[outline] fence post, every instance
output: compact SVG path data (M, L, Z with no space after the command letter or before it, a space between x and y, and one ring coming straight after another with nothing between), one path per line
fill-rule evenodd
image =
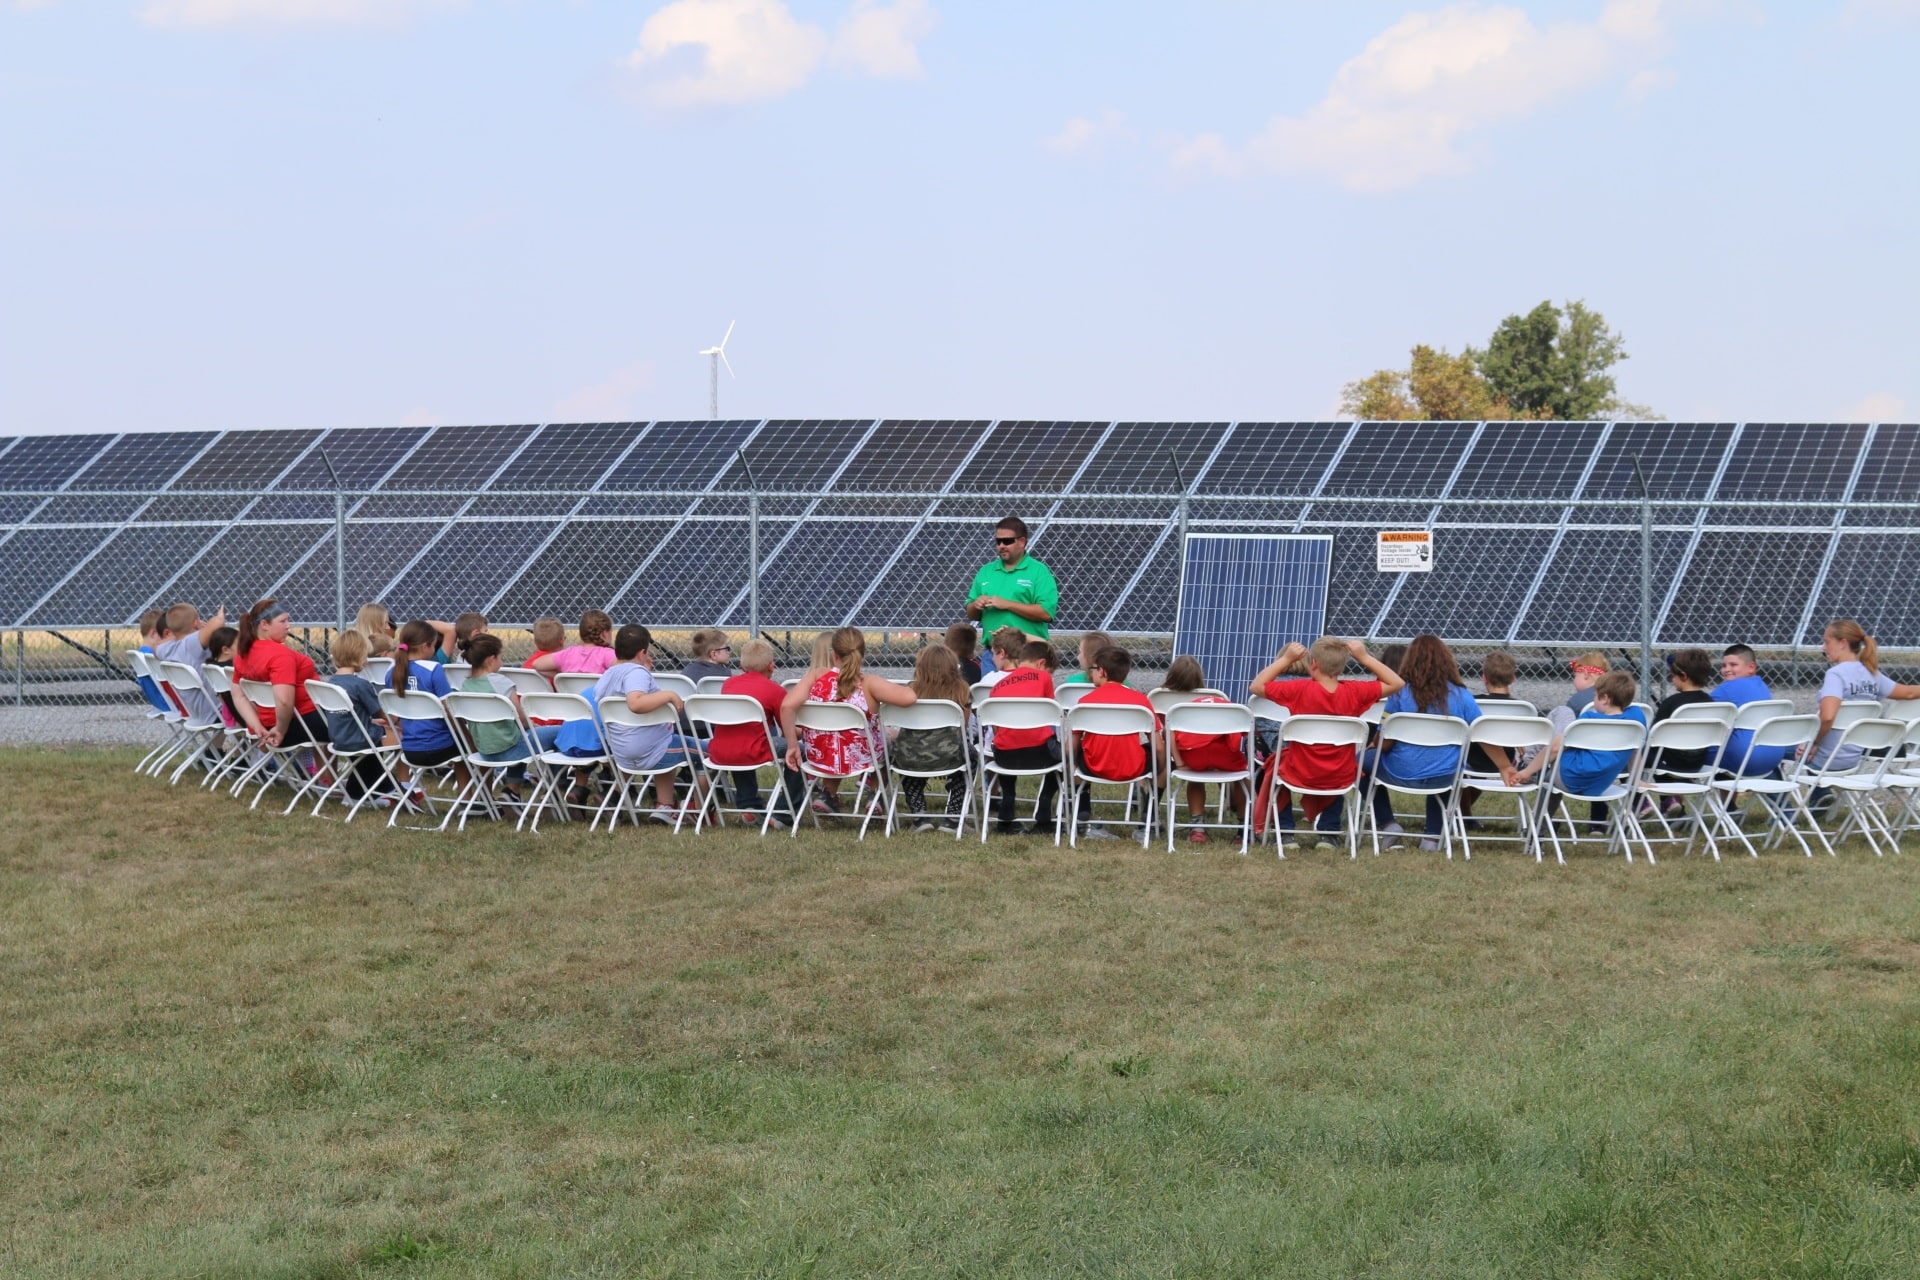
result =
M1640 646L1640 666L1639 677L1641 697L1652 700L1652 510L1650 493L1639 455L1635 454L1632 459L1635 474L1641 493Z
M24 630L16 630L16 706L24 706Z
M760 637L759 603L759 580L760 566L759 551L760 513L758 487L747 459L744 445L737 452L743 470L746 474L749 486L749 549L748 611L750 636L756 639Z
M1188 532L1190 487L1185 480L1183 470L1176 450L1169 446L1168 450L1174 469L1179 489L1177 506L1176 553L1183 577L1185 561L1185 540ZM1183 583L1177 580L1175 600L1179 599L1179 590Z
M345 502L344 487L337 471L323 448L318 451L333 480L334 486L334 527L335 577L335 626L341 630L345 629L346 596L345 579Z

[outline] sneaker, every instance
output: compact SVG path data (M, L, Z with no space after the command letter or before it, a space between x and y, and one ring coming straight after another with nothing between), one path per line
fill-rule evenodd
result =
M410 795L400 798L395 803L401 812L409 814L418 814L425 813L424 793L417 790Z
M1202 828L1198 826L1194 826L1189 829L1187 838L1190 843L1199 844L1207 843L1209 839L1208 833Z
M1400 844L1405 834L1404 826L1396 821L1387 824L1381 828L1382 845L1386 848L1391 848Z
M1440 840L1432 838L1423 838L1419 843L1419 851L1424 852L1438 852L1443 848Z
M812 812L824 816L839 816L841 811L836 799L822 792L816 794L812 800L811 805Z
M1092 822L1079 832L1079 839L1100 841L1117 839L1119 838L1104 825Z
M652 821L666 825L671 826L677 821L678 811L672 807L664 806L657 806L650 814Z
M911 829L913 834L926 834L933 833L941 829L940 825L930 818L925 818L915 824Z

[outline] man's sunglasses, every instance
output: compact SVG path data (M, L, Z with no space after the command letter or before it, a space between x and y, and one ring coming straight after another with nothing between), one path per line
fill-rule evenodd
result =
M1003 537L995 535L994 541L999 545L1011 545L1020 539L1016 536Z

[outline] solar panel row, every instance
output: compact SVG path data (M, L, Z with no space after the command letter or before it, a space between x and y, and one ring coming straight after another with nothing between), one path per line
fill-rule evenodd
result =
M1338 631L1391 636L1431 628L1456 638L1505 642L1629 641L1637 634L1639 493L1686 505L1659 510L1654 563L1660 641L1790 642L1831 613L1880 614L1883 639L1920 644L1920 610L1902 606L1920 524L1920 428L1912 425L1555 423L1162 423L805 420L623 423L0 438L0 490L1 534L0 625L77 626L124 621L160 595L236 605L266 590L329 611L334 592L331 497L288 493L340 484L349 491L348 598L383 597L404 613L445 614L478 604L506 621L603 602L667 625L747 622L747 489L805 491L760 499L760 618L783 625L941 626L957 612L956 587L989 551L981 524L1017 508L1041 529L1033 544L1067 588L1062 627L1169 632L1179 574L1173 491L1188 486L1192 526L1335 533L1330 624ZM1432 523L1442 531L1435 572L1402 581L1373 572L1371 529ZM1895 505L1833 514L1847 500ZM1016 491L1060 496L1013 501L996 495ZM874 490L946 496L883 499Z

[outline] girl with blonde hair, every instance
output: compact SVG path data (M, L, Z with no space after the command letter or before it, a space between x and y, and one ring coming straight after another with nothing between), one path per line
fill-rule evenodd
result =
M838 813L839 779L873 768L874 761L868 743L878 737L877 707L882 704L909 706L917 700L913 690L863 670L865 639L859 628L841 627L827 637L832 664L792 687L781 706L780 722L787 745L787 767L799 769L803 756L814 771L827 775L822 781L823 794L814 802L817 812ZM809 701L844 703L860 708L868 720L868 734L853 730L808 733L801 735L794 724L800 706Z

